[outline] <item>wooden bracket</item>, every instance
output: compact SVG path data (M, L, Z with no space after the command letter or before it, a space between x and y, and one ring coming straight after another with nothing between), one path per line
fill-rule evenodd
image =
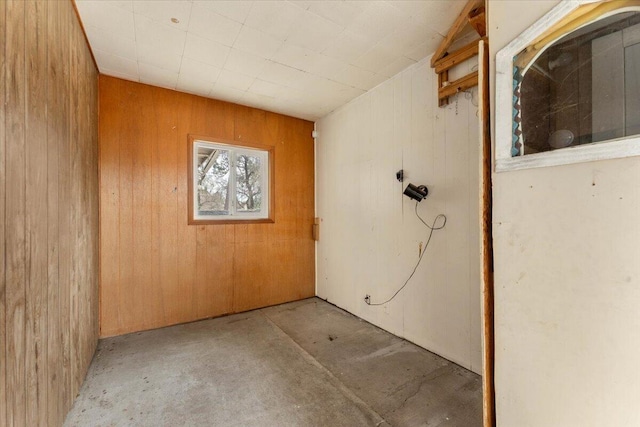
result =
M474 56L478 55L479 43L480 40L487 41L487 37L483 37L468 44L454 52L445 56L434 63L433 67L438 75L439 74L453 67Z
M447 55L447 51L451 45L455 40L456 37L469 21L469 15L475 10L481 7L484 9L483 0L469 0L451 27L445 38L433 55L431 61L431 66L434 68L435 62Z
M312 232L313 240L315 241L319 241L320 235L320 223L321 219L317 217L315 218L314 219L314 223L312 227Z
M481 37L486 37L486 26L485 7L481 6L471 11L468 16L468 21L472 28L473 27L480 36Z
M449 83L446 85L438 89L438 96L439 100L447 98L457 93L478 85L478 71L475 71L461 78Z
M469 0L450 29L447 35L432 57L431 64L438 76L438 103L440 107L448 105L450 96L478 85L478 73L474 72L452 82L449 82L449 69L478 54L478 48L480 41L487 42L486 33L485 7L483 0ZM480 35L480 39L474 41L451 53L448 52L456 37L468 23Z

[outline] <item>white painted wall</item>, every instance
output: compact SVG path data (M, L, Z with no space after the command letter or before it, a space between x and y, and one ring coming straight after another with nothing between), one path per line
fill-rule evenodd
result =
M495 323L496 341L496 392L498 427L556 426L569 427L640 426L640 274L640 157L635 157L494 174ZM491 57L512 39L552 8L558 1L520 1L490 0L488 9Z
M463 94L447 108L438 108L436 96L437 80L427 58L317 122L317 209L322 221L317 253L317 295L358 316L476 372L481 370L481 319L479 233L479 141L477 107ZM374 303L386 300L404 283L418 259L420 242L426 243L429 230L415 217L414 202L401 194L408 182L427 185L431 194L419 204L419 212L430 224L438 213L446 213L448 221L445 229L434 233L431 243L415 276L398 296L386 306L376 307L365 305L364 296L370 294ZM394 176L399 169L405 169L405 183L399 183ZM471 70L471 64L464 64L462 72Z

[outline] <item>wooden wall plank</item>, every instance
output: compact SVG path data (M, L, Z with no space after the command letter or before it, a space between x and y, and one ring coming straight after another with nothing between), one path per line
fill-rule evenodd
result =
M121 329L123 321L134 322L136 328L142 328L140 308L145 301L136 301L135 297L142 294L138 289L139 284L135 283L133 274L134 264L134 257L133 246L134 242L133 225L133 144L138 143L143 134L137 130L134 117L129 113L125 113L121 124L116 126L114 130L118 132L117 136L120 146L118 190L120 195L119 212L119 236L120 250L118 254L111 254L119 259L119 276L117 284L118 301L109 301L110 304L118 304L120 317L116 331ZM110 323L111 319L103 318L102 330L108 332L111 328ZM108 305L107 300L103 300L102 305ZM101 134L100 143L106 138ZM101 116L109 116L106 111ZM101 169L105 169L106 165L101 165ZM126 284L126 290L121 284ZM104 257L104 250L101 255Z
M61 425L86 372L96 346L98 333L97 287L98 283L98 242L97 74L71 1L18 0L0 2L0 179L0 426L56 426Z
M153 171L155 178L155 192L157 199L152 206L157 226L152 232L152 238L157 240L158 245L159 281L162 291L157 293L157 310L163 313L166 322L177 323L188 316L191 306L191 302L188 290L190 286L188 280L183 284L178 278L178 199L177 164L178 148L176 144L177 132L176 111L171 107L179 95L175 92L151 90L151 97L153 106L149 109L153 114L150 125L156 129L154 145L156 162L153 166ZM165 304L164 301L174 301L174 304ZM174 286L178 282L182 286Z
M86 314L86 320L89 326L86 331L87 343L83 359L84 367L82 381L83 381L97 347L99 335L99 279L99 223L99 179L98 124L99 111L98 74L94 60L88 45L83 43L85 72L84 76L85 84L88 90L86 103L87 107L87 133L85 138L89 155L85 164L86 181L89 185L86 192L89 198L86 202L88 206L88 232L85 236L90 256L88 256L87 270L88 282L92 285L88 287L89 297Z
M6 345L7 343L5 330L6 320L6 298L5 261L5 174L6 169L5 154L5 105L6 95L5 91L6 67L5 55L6 37L6 1L0 2L0 424L6 424L7 420L6 375Z
M100 152L100 243L103 251L114 254L119 254L120 191L119 186L119 165L120 149L119 138L102 139L99 146ZM100 300L114 301L114 304L102 304L100 309L101 329L105 318L112 319L117 322L120 317L118 289L117 285L119 281L120 273L119 269L120 265L118 257L101 257L101 273ZM108 104L113 98L100 97L100 109L113 111L113 114L102 116L99 122L100 134L104 133L103 127L114 130L116 125L121 119L117 104ZM116 89L109 86L117 81L100 77L100 84L102 89L108 91Z
M130 261L132 266L133 308L143 328L148 328L153 322L152 312L157 310L159 292L148 292L155 284L151 280L151 259L152 241L151 218L155 210L151 203L151 177L152 173L151 162L152 146L156 143L157 131L149 135L154 141L149 144L142 144L138 142L146 136L139 129L155 129L153 107L147 108L141 100L151 96L150 87L146 87L137 101L138 111L135 121L143 126L136 126L137 131L129 135L123 135L123 140L129 146L131 155L131 176L130 180L131 202L131 233L133 256ZM140 310L141 303L149 309Z
M74 19L71 8L64 2L60 2L61 37L63 41L60 45L61 54L64 59L60 64L61 84L62 93L58 95L64 99L60 106L61 123L60 124L61 132L59 142L59 191L58 198L59 260L58 269L60 294L59 298L60 314L62 374L60 386L60 392L62 396L62 411L64 415L71 407L74 398L71 387L71 339L70 335L71 313L71 234L70 211L71 198L70 193L71 180L70 173L70 158L71 124L69 95L71 90L70 61L70 51L71 47L70 30Z
M307 297L314 294L314 243L311 232L314 216L312 123L251 108L101 76L100 81L101 122L100 129L101 170L101 234L113 234L113 223L119 222L119 244L109 237L104 237L101 246L102 273L101 278L101 336L108 336L206 318ZM228 141L253 141L275 146L276 170L276 222L272 224L187 225L187 206L188 160L187 134L201 135ZM131 224L132 218L141 220L147 214L152 234L143 235ZM139 271L148 271L152 281L134 280L130 272L134 264ZM152 174L136 178L131 164L150 166ZM131 185L139 185L139 192L146 188L147 194L134 197ZM130 139L140 146L133 149L124 145ZM141 289L147 300L141 301L134 296ZM150 164L137 154L147 152ZM144 322L139 321L141 312L148 316ZM115 204L112 196L117 193L119 202Z
M197 268L196 259L196 227L188 225L188 211L186 207L188 202L188 148L181 144L182 140L181 135L189 133L190 127L193 97L189 95L178 93L174 104L175 108L176 131L173 142L176 148L176 162L177 196L176 200L177 242L177 250L179 257L177 265L180 282L180 287L183 311L176 309L176 318L167 320L173 320L177 323L185 322L192 318L196 308L195 289L198 289L196 281Z
M47 2L29 0L26 4L26 61L26 101L25 140L26 179L25 202L25 230L27 265L25 324L26 414L27 425L43 425L47 417L47 399L46 395L47 371L46 355L47 341L47 288L48 278L47 271L48 263L47 200L47 67Z
M199 295L202 301L199 307L202 317L210 317L206 313L215 313L224 314L233 312L234 289L238 279L235 270L236 262L235 225L208 225L205 232L206 249L205 264L200 266L206 270L206 279L200 289Z
M160 188L161 174L159 164L161 155L160 150L160 143L158 139L160 136L160 132L156 132L152 137L153 139L150 145L150 166L151 180L149 189L150 197L150 235L151 243L149 256L151 257L150 264L150 278L151 282L159 285L159 293L164 292L164 287L161 282L165 272L162 270L167 267L161 262L161 250L163 248L160 242L163 238L165 233L161 232L162 230L161 223L163 219L160 209L155 209L160 203L161 193ZM150 120L154 120L156 114L155 110L157 106L153 102ZM159 297L155 294L153 304L162 303L164 296ZM159 123L158 128L163 128L164 123ZM160 309L166 317L163 307Z
M98 329L97 324L98 261L97 250L98 220L98 187L97 128L98 115L97 104L97 73L81 27L77 25L74 29L76 36L77 56L78 64L77 73L78 90L74 92L78 99L78 136L77 145L79 149L78 162L78 195L77 199L78 223L75 265L78 265L79 279L77 283L78 317L76 322L78 326L78 358L75 379L77 390L82 385L97 344Z
M6 205L6 227L5 246L12 249L6 253L6 299L7 313L6 317L7 351L6 367L7 371L7 426L26 426L26 387L25 354L26 255L25 250L25 190L26 186L25 153L25 68L25 32L26 4L20 0L6 2L6 70Z
M81 134L80 130L81 118L79 113L80 105L79 93L82 89L79 80L79 60L78 32L70 30L70 65L69 69L70 79L69 114L70 121L69 182L70 188L69 192L70 202L69 214L70 234L70 259L71 263L70 274L70 359L71 393L72 399L77 395L78 389L77 379L81 357L79 348L80 344L80 317L79 284L83 280L81 268L79 262L81 253L79 233L81 233L80 215L81 201L81 182L82 178L81 169Z
M195 256L196 264L196 269L195 282L193 290L194 300L194 308L195 318L205 318L209 307L207 282L208 284L207 252L208 248L207 243L207 227L203 225L198 225L196 228L196 252Z
M59 287L59 232L58 177L60 172L58 167L59 155L59 142L62 138L61 124L64 120L62 104L66 101L58 95L63 92L63 76L59 67L63 60L61 45L63 41L61 32L62 28L62 22L60 16L61 7L60 2L50 2L48 6L47 21L47 96L48 113L47 120L47 142L52 142L47 144L47 241L47 323L48 335L46 354L47 358L47 425L58 425L62 423L63 418L60 395L60 381L62 377L62 365L60 356L62 351L61 341Z

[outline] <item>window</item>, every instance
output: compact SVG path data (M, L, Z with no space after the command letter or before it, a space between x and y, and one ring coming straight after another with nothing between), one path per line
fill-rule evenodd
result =
M640 155L640 11L624 2L604 2L580 1L576 2L563 2L506 47L497 55L496 131L496 171L565 164L635 155Z
M273 222L273 147L236 142L232 144L206 138L189 136L191 161L190 166L190 203L189 224L248 222Z

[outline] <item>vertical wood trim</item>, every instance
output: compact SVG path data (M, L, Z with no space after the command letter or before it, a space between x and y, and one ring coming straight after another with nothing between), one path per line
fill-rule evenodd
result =
M82 385L97 345L98 327L97 323L98 305L97 301L98 283L98 210L99 199L98 188L97 124L98 120L97 101L97 72L91 58L90 51L85 39L80 43L82 64L82 86L84 90L80 102L83 107L83 152L85 153L81 167L83 176L81 207L83 214L83 238L84 280L80 284L85 298L82 305L81 334L82 341L81 368L79 372L78 387Z
M495 343L494 337L493 249L492 242L492 186L491 182L492 166L490 126L489 55L489 50L485 42L481 40L479 52L480 75L479 84L480 109L481 161L480 193L481 207L481 242L482 270L483 338L483 423L484 427L495 427L494 354Z
M87 314L90 326L87 336L89 337L88 346L85 350L84 359L85 363L82 380L83 382L97 347L99 334L99 282L100 268L99 245L99 206L100 202L99 191L99 148L98 133L99 111L99 98L98 71L94 61L88 54L90 47L86 42L84 45L85 53L85 83L90 90L87 96L89 106L87 120L89 125L87 129L90 151L90 158L88 162L88 179L90 186L87 192L89 196L90 218L88 234L84 236L88 241L91 254L90 261L88 265L88 282L91 283L90 289L90 302L88 306L89 310Z
M193 201L195 196L194 189L194 184L193 180L194 168L198 166L194 164L194 154L193 154L195 139L193 135L188 135L187 154L187 177L188 181L187 190L188 191L187 196L188 222L191 226L198 223L193 222L194 214L195 214Z
M437 74L438 78L438 92L443 86L443 84L449 80L448 74L448 70L445 70L440 73ZM444 97L446 98L438 98L438 103L439 107L443 107L449 104L449 100L448 97Z
M6 320L7 348L7 390L7 426L26 426L25 328L25 308L26 264L25 241L25 187L26 183L25 164L25 64L25 3L21 0L8 0L6 4L7 10L6 32L6 48L7 77L6 84L7 95L6 104L6 220L6 246L12 249L6 253L6 294L7 316Z
M6 352L7 345L5 329L6 325L6 303L5 256L5 193L6 171L5 152L6 136L5 123L6 113L5 108L6 94L5 90L6 74L6 58L5 54L6 46L6 1L0 2L0 425L6 425L7 419L6 366L7 361Z
M47 417L46 394L47 372L46 368L47 328L47 267L48 263L47 248L47 137L47 80L46 76L47 52L47 3L36 0L29 0L26 4L26 76L25 169L26 177L25 240L27 261L25 327L26 415L27 425L37 425Z

